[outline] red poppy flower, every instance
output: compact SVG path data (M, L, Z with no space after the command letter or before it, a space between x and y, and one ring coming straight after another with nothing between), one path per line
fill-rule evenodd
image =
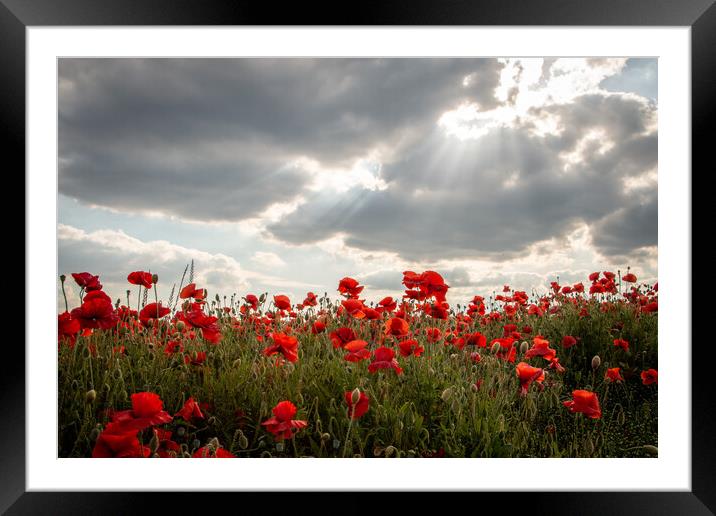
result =
M152 288L153 280L152 282L153 277L151 273L142 271L136 271L129 274L127 278L128 282L134 285L140 285L148 289Z
M258 297L252 294L249 294L243 298L250 307L254 310L258 310L258 307L259 301Z
M516 370L520 383L520 395L526 395L530 384L534 381L541 383L545 378L543 369L530 366L530 365L524 362L521 362L517 365Z
M595 419L601 418L601 410L599 404L598 398L596 393L585 390L574 390L572 393L573 399L568 401L564 401L563 405L569 408L572 413L580 412L583 413L589 417Z
M202 351L193 353L193 355L188 354L184 356L184 363L198 366L202 365L206 359L206 352Z
M418 287L427 297L435 297L436 302L445 302L445 296L449 286L445 284L444 280L440 274L434 271L425 271L420 276Z
M385 335L390 336L394 336L400 338L407 336L409 331L409 325L403 318L393 317L386 322L384 329Z
M164 307L159 303L152 303L148 304L140 311L139 316L141 322L146 326L149 322L150 319L159 319L169 314L171 311L168 307Z
M370 358L370 351L366 348L368 344L365 340L354 340L349 342L342 347L348 352L344 357L345 360L351 362L359 362L368 358Z
M141 457L148 457L150 453L149 448L140 445L137 435L137 430L129 430L117 423L109 423L97 438L92 454L92 458L118 458Z
M69 344L70 348L74 347L77 333L82 329L79 321L73 318L69 312L65 312L58 315L58 343L60 343L64 340Z
M619 347L623 349L624 351L628 351L629 347L629 342L623 339L614 339L613 343L615 347Z
M79 286L84 288L88 292L100 290L102 289L102 285L99 281L99 276L93 275L88 272L84 272L80 273L71 273L75 281Z
M622 281L631 283L635 283L637 281L637 277L632 273L627 273L622 277Z
M71 316L79 322L82 329L93 329L98 328L106 330L112 328L118 324L119 317L111 302L110 298L106 294L100 290L90 292L83 298L83 302L81 306L72 310Z
M191 421L193 417L199 419L204 419L204 416L200 409L199 404L191 396L185 403L182 408L174 415L180 417L187 421Z
M600 275L600 272L594 272L590 274L588 278L590 281L594 282L598 280Z
M649 385L657 383L658 378L658 374L657 370L653 369L649 369L642 372L640 376L644 385Z
M364 309L365 308L363 302L360 300L351 298L345 300L341 302L342 307L353 317L358 319L362 319L366 317Z
M616 367L607 369L605 375L605 379L611 382L619 382L624 380L620 373L620 367Z
M329 338L331 339L334 348L342 348L348 343L356 339L356 335L353 329L347 327L343 327L334 331L329 334Z
M562 341L562 345L565 349L570 348L577 344L577 339L571 335L567 335L563 337Z
M426 328L425 332L427 337L428 342L438 342L443 336L442 332L440 328L434 327Z
M197 289L195 283L191 283L182 288L179 298L184 299L192 298L198 301L205 299L207 293L206 289Z
M383 311L392 312L397 308L397 302L391 297L385 297L378 303L379 309Z
M290 299L285 295L275 295L274 298L274 305L280 310L290 310L291 306Z
M220 329L217 323L218 318L214 316L209 316L204 313L201 304L197 303L192 303L189 310L182 312L177 315L177 318L186 322L195 328L200 328L202 332L202 336L207 340L213 343L217 343L221 338L221 334Z
M403 341L399 343L399 351L402 357L407 357L413 355L419 357L423 353L424 349L416 340L412 339L408 339Z
M274 343L262 351L265 356L271 356L277 354L281 354L287 361L294 363L298 361L298 355L297 351L298 347L298 341L296 337L287 335L283 333L272 333L271 337Z
M325 323L321 321L315 321L312 325L311 330L313 334L317 334L322 333L325 331L326 327Z
M289 401L281 401L273 409L273 416L260 424L266 426L268 431L274 435L276 440L280 441L284 439L292 438L295 430L299 430L307 426L307 422L302 420L295 420L291 419L297 414L297 409L294 404Z
M227 450L221 447L219 447L214 450L210 447L202 447L197 449L192 456L194 458L237 458Z
M542 356L545 360L550 361L556 357L556 350L549 348L549 341L546 340L538 336L533 339L533 347L528 350L525 354L525 357L529 359L536 356Z
M339 283L338 290L340 293L350 298L356 299L363 290L365 286L359 286L358 281L350 277L346 277L341 279Z
M155 425L168 423L172 421L172 416L163 410L163 403L161 399L157 394L150 392L139 392L131 395L132 409L114 413L112 420L113 423L118 423L124 429L138 431Z
M312 292L308 292L303 302L303 306L317 306L318 303L316 294Z
M395 354L392 349L382 346L374 351L374 356L372 362L368 367L369 373L374 373L380 369L393 369L399 376L403 371L395 358Z
M352 396L353 395L352 391L346 391L344 396L348 407L348 413L350 418L351 416L353 420L358 419L364 415L369 409L369 397L365 393L361 391L358 402L354 405L353 403Z

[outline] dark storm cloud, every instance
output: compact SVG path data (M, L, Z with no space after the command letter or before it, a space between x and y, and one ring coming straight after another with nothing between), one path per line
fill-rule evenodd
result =
M638 202L624 207L608 215L593 226L593 243L607 255L618 256L628 256L641 247L656 246L658 242L658 208L656 195L652 195L644 202Z
M444 138L437 136L416 147L401 160L385 165L382 174L390 187L382 191L355 191L339 200L318 193L288 219L279 221L268 228L275 237L293 243L320 240L343 232L347 245L363 249L396 251L406 260L429 260L439 258L476 258L507 259L523 254L529 245L564 234L580 223L593 224L639 200L624 193L623 179L656 166L656 134L645 135L643 104L627 97L600 98L590 95L576 99L570 109L553 109L565 126L561 136L538 137L521 128L496 130L479 139L446 144ZM645 240L655 240L655 224L645 215L631 220L640 237L631 239L631 232L617 231L619 246L599 239L594 240L600 251L610 254L620 246L620 252L641 247ZM601 130L612 147L602 153L597 147L586 145L582 150L584 155L570 170L564 171L559 154L574 151L583 136L593 129Z
M60 192L83 201L119 209L160 211L199 220L238 220L249 217L274 202L285 201L299 192L309 178L305 172L284 169L288 162L304 155L326 166L349 165L378 147L393 150L399 142L411 142L433 124L442 112L467 99L489 108L496 103L493 93L501 65L490 59L64 59L60 60L59 122ZM471 79L465 87L462 80L470 74Z

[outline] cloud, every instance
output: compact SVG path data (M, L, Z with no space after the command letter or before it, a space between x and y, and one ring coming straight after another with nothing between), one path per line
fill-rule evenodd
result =
M501 64L489 59L63 59L59 63L59 188L61 193L88 203L129 211L157 211L192 220L241 220L255 216L272 204L291 201L312 179L312 172L299 165L307 160L323 168L349 169L366 156L390 156L430 127L441 112L468 98L488 107L496 102L493 94ZM372 180L358 173L349 179L362 184ZM465 86L462 79L470 74L472 80Z
M391 257L392 263L423 264L443 262L457 289L473 286L473 271L448 263L452 260L496 262L548 255L578 228L586 227L595 250L608 260L624 257L650 257L656 238L657 101L639 94L645 87L628 85L644 64L622 59L61 59L59 64L60 192L83 202L128 212L157 213L185 220L237 222L277 246L315 246L327 252L354 252L361 263ZM283 267L280 256L259 250L251 261L262 266ZM383 282L377 272L370 281Z
M458 258L510 259L524 253L531 244L568 233L581 223L593 224L639 200L625 191L625 179L637 177L656 167L657 141L650 122L655 106L637 97L601 94L590 94L575 98L569 106L550 106L542 109L556 117L561 127L556 133L539 136L530 132L531 124L528 120L522 127L496 129L481 137L462 141L447 140L437 132L393 162L384 164L382 172L387 188L378 192L355 188L339 198L319 192L309 197L291 216L268 225L267 229L273 237L290 243L311 242L342 234L348 246L368 250L397 252L404 260L413 261ZM649 239L655 235L655 224L644 217L632 220ZM629 234L619 231L620 246L626 251L640 247L640 240L628 240ZM600 249L610 254L616 247L609 245ZM646 184L646 191L655 191L656 184Z
M254 263L262 267L270 268L281 267L285 266L287 264L276 253L270 252L256 251L251 259Z

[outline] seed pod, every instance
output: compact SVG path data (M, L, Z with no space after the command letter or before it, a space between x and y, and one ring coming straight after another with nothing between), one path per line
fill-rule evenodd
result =
M249 442L248 443L248 438L242 433L241 433L238 439L238 444L241 449L245 449L248 448Z
M92 389L88 391L87 391L85 399L87 403L93 403L96 399L97 395L96 390Z
M351 395L351 400L354 406L356 404L360 401L360 393L361 395L360 389L356 387L352 392Z
M528 350L529 348L529 344L525 341L523 341L520 346L520 352L521 354L525 354Z
M447 387L441 394L441 398L444 402L448 402L451 398L453 394L453 388L451 387Z
M591 365L593 370L595 370L599 368L601 364L601 360L599 356L597 355L596 355L592 358Z
M277 442L275 446L277 452L283 452L284 450L284 445L283 441L279 441L281 442Z
M617 414L617 421L619 425L624 425L625 421L625 415L623 410L619 410L621 411Z

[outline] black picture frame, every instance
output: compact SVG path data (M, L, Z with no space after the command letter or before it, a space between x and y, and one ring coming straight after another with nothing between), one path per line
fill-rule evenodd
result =
M2 140L6 145L6 165L13 162L16 168L25 170L25 30L27 26L178 25L470 25L635 26L691 26L692 117L692 171L684 171L686 181L694 170L707 167L707 150L713 143L716 97L716 7L713 0L566 0L416 1L363 2L352 8L338 2L329 7L301 2L279 7L270 3L238 1L206 2L183 0L132 0L110 1L84 0L0 0L0 50L2 69L0 112ZM713 514L716 510L716 431L710 385L709 359L692 362L692 492L573 492L473 493L467 503L476 508L494 500L498 506L523 507L532 514L696 514ZM165 512L180 508L185 513L195 504L206 509L207 497L184 493L107 493L61 492L27 493L25 486L25 357L19 353L10 360L4 357L0 385L0 404L3 416L3 437L0 441L0 510L9 514L131 514L157 500ZM244 508L254 504L299 509L294 494L213 493L211 505L218 508L230 496ZM363 512L375 509L376 497L353 493L342 496L341 512ZM691 340L691 327L685 345L690 345L695 358L711 343ZM406 503L424 503L422 495L415 493ZM311 512L332 506L323 502ZM25 311L26 326L32 312Z

